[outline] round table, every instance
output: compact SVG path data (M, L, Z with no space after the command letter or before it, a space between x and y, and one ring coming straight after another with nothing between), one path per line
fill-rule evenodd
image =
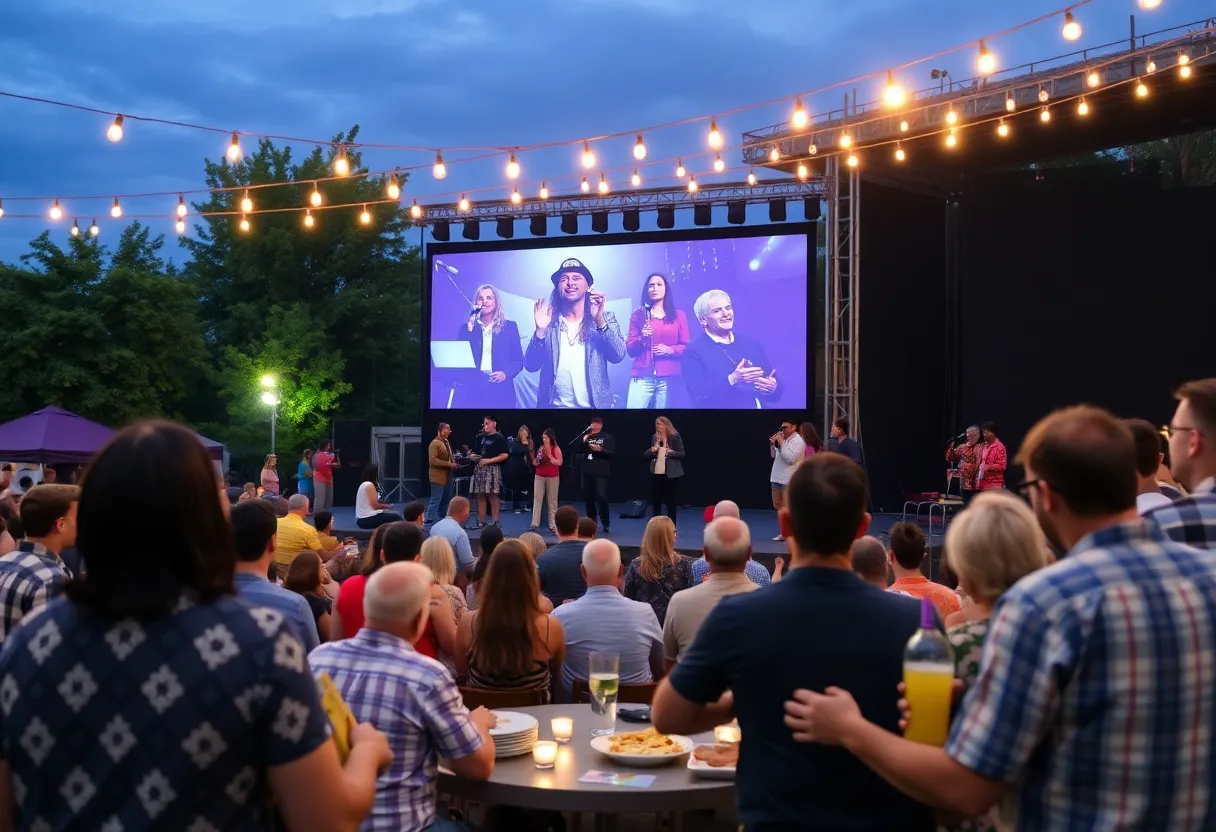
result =
M539 740L554 740L550 722L553 717L572 717L574 728L571 742L559 746L555 766L550 769L537 769L531 754L497 759L491 776L487 781L475 782L458 777L441 767L439 790L487 805L515 806L529 809L604 814L678 812L705 809L730 809L734 806L735 786L734 781L700 779L685 767L687 758L654 768L624 767L592 749L590 726L593 717L588 704L537 706L505 709L533 715L539 722ZM580 783L578 779L591 770L654 775L657 779L647 788ZM617 732L644 730L647 725L617 720ZM697 743L714 743L712 731L690 736Z

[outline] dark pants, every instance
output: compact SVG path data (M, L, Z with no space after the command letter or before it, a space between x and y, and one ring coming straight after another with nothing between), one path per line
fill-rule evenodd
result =
M454 492L455 480L454 475L449 477L448 483L444 485L430 483L430 493L425 516L427 524L433 524L446 516L446 512Z
M676 497L678 478L670 478L665 475L651 475L651 502L654 516L660 516L662 506L666 504L667 514L674 524L677 519L677 510Z
M359 528L367 530L371 530L390 523L403 521L404 517L400 513L392 512L380 512L372 516L357 519L356 523Z
M607 494L608 490L609 477L583 474L582 479L582 487L586 504L586 516L597 521L603 529L607 530L610 525L610 512Z
M964 489L961 493L961 497L964 507L968 507L974 498L976 493L974 490Z

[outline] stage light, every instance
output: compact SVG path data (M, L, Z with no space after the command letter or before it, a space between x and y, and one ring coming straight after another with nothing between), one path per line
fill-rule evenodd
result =
M812 142L808 148L808 153L813 156L817 154L817 148L816 144Z
M707 203L702 204L698 204L694 206L694 225L699 226L706 226L711 225L713 220L712 213L712 205Z
M1161 5L1161 0L1139 0L1139 6L1143 9L1147 11L1155 10L1157 8Z
M246 189L240 203L240 209L244 214L252 213L254 209L254 204L247 189Z
M315 224L315 219L311 213L311 209L307 209L303 220L303 224L306 229L312 229Z
M725 163L720 154L718 154L715 159L713 163L713 168L715 171L720 173L724 171L725 167Z
M809 122L809 115L804 106L800 97L796 101L795 107L791 118L791 122L794 127L800 129L805 128Z
M1003 119L999 119L997 130L997 135L1002 138L1008 137L1010 129Z
M1192 74L1192 67L1188 64L1181 64L1179 67L1179 74L1180 78L1185 80L1190 78Z
M188 212L188 208L183 195L179 195L179 201L176 208L176 215L180 218L185 218Z
M1081 25L1075 18L1071 11L1066 11L1064 23L1061 32L1063 38L1067 41L1076 41L1082 36L1082 29Z
M440 242L448 242L450 239L450 223L446 221L436 221L431 227L431 232L434 239Z
M513 180L519 177L521 170L520 166L516 158L515 153L512 152L505 169L506 177Z
M787 215L787 208L785 198L774 199L769 201L769 218L770 222L782 222L786 221Z
M539 199L543 200L547 200L549 197L549 190L543 180L540 188L538 193Z
M117 197L115 198L111 207L110 212L111 217L116 219L121 217L123 213L123 210Z
M1050 111L1048 107L1042 107L1040 114L1040 120L1044 123L1048 123L1051 119L1051 115Z
M748 174L747 179L748 184L754 186L757 182L757 178L753 170L749 170Z
M638 134L633 150L633 156L636 160L640 161L645 159L647 154L647 149L641 134Z
M1146 73L1151 74L1155 72L1157 68L1155 61L1152 57L1149 57L1146 64Z
M636 187L641 185L641 177L638 169L636 167L631 178L631 182L632 186Z
M535 237L547 236L547 217L543 214L538 214L531 217L529 226L530 234Z
M1144 98L1148 96L1149 92L1149 89L1142 80L1138 80L1135 89L1136 96L1140 98Z
M336 176L343 177L350 175L350 165L346 155L345 146L339 146L337 155L333 163L333 171Z
M977 67L980 75L986 76L992 74L996 69L996 57L986 46L983 41L980 41L977 62Z
M249 222L246 217L242 216L239 223L239 230L242 232L249 232L251 227Z
M888 70L887 75L887 83L884 92L884 100L887 106L894 108L902 106L906 100L906 92L903 86L897 83L894 79L892 71Z
M809 170L804 163L800 163L797 168L797 176L800 180L804 180L808 178L809 174Z
M779 161L780 157L780 153L778 147L773 147L770 152L769 155L770 162L774 163Z
M434 163L433 170L433 175L435 179L441 179L445 178L447 173L445 164L441 152L437 152L436 162Z
M56 221L62 218L63 213L58 199L55 199L49 211L49 215L51 219Z
M124 133L123 125L124 119L122 115L118 114L107 130L107 138L112 142L116 143L122 140Z
M711 123L707 137L708 146L712 149L716 150L721 148L723 144L722 136L717 126L715 119L711 119Z
M510 202L515 205L521 204L522 200L522 196L516 187L512 192L510 196Z
M850 148L852 144L852 137L847 133L843 133L839 139L839 146L844 149Z
M421 219L423 215L423 209L418 204L416 199L411 206L410 210L411 218L415 220Z
M184 219L178 218L175 223L175 230L179 235L186 234L186 223Z
M899 127L901 132L907 132L909 128L909 124L908 124L907 120L901 120Z
M1012 94L1007 93L1005 101L1005 108L1007 112L1014 112L1016 108L1016 102Z
M400 197L400 184L399 179L396 173L391 175L386 188L386 193L389 200L398 200Z
M948 148L952 148L956 147L957 143L957 138L954 130L951 129L946 136L945 143Z
M679 160L677 165L675 174L677 178L683 178L686 176L687 172L681 160Z
M466 196L467 195L462 194L460 199L458 203L458 211L463 213L467 213L470 209L470 203Z
M314 182L314 188L309 198L310 202L313 207L321 207L323 203L323 198L316 182Z
M727 202L727 219L728 223L738 225L746 223L746 202L742 200L732 200Z
M70 235L73 237L79 237L80 231L77 220L74 220L73 225L70 230Z
M231 140L226 152L227 159L234 163L240 160L242 156L242 150L237 132L234 131L231 136Z
M364 204L359 218L361 224L366 225L370 225L372 218L371 214L368 210L366 204Z
M1078 115L1083 117L1088 115L1090 111L1089 106L1084 97L1081 98L1078 104L1077 111Z
M582 167L589 169L594 167L596 163L596 156L592 151L588 142L584 142L584 147L581 159Z
M699 188L697 181L696 183L695 177L690 177L688 184L688 191L691 193L696 193Z
M4 214L2 200L0 200L0 218L2 218Z
M859 162L858 158L855 153L850 153L847 158L846 163L849 167L854 168L858 167Z
M91 223L89 230L90 237L95 237L99 236L100 230L94 218Z
M808 221L815 222L821 217L821 199L817 196L809 196L804 198L804 218Z
M897 145L894 156L897 162L904 162L906 158L906 154L902 147L897 142Z
M514 232L514 218L507 216L498 218L496 224L496 232L499 237L503 239L509 239L513 238Z
M952 126L958 122L958 115L950 105L945 117L946 124Z
M475 241L480 239L480 223L476 221L471 220L462 223L462 237L467 240Z
M561 216L560 228L562 232L570 235L579 234L579 215L575 212L564 212ZM661 225L661 219L662 209L660 209L660 227Z
M1049 99L1049 94L1046 88L1040 84L1037 96L1040 103L1046 103Z
M588 193L590 190L590 185L586 177L583 177L581 181L580 188L583 193Z
M1086 83L1089 88L1097 88L1101 83L1101 74L1096 70L1089 72L1086 78Z
M635 232L640 229L640 211L636 208L622 210L622 226L625 231Z

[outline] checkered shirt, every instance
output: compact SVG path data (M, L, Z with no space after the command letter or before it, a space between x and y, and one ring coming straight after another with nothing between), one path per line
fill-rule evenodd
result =
M759 586L765 586L771 584L771 578L766 568L750 558L746 563L744 571L747 578ZM693 583L698 584L706 580L710 573L710 568L706 558L702 557L693 561L692 565Z
M61 594L64 584L71 578L71 574L59 557L44 546L27 540L22 540L14 551L0 558L0 645L28 614L45 606L47 602Z
M460 759L477 751L484 741L469 716L453 678L441 663L417 653L404 639L364 626L353 638L324 644L310 652L309 661L314 673L328 672L358 722L369 722L386 734L395 759L378 778L374 806L360 828L364 832L424 830L436 815L437 758Z
M965 697L945 749L951 758L982 776L1010 784L1018 829L1081 832L1088 830L1213 830L1216 822L1216 554L1175 544L1151 523L1134 522L1110 527L1083 538L1066 558L1017 582L998 602L985 640L979 677Z
M1199 548L1216 549L1216 477L1202 481L1190 496L1180 498L1167 505L1162 505L1146 513L1145 517L1156 523L1172 540Z

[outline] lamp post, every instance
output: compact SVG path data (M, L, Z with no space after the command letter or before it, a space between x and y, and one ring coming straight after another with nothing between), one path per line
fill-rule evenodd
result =
M281 402L276 379L273 375L267 374L262 377L261 384L264 389L261 395L261 401L272 408L271 419L271 453L276 454L277 405Z

